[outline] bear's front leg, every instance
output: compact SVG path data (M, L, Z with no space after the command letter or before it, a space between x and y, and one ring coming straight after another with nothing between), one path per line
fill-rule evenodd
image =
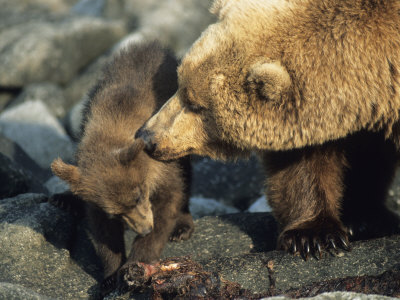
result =
M275 217L283 228L278 239L278 248L294 253L299 253L306 259L313 253L317 258L322 256L322 251L331 248L349 249L348 232L340 220L340 209L343 192L343 178L346 165L345 154L342 145L338 142L315 147L310 147L288 151L274 152L265 153L263 157L264 163L267 170L267 195Z
M124 232L124 225L120 219L110 217L101 209L91 204L87 204L87 212L88 222L91 238L93 240L96 252L101 260L103 267L104 279L112 274L121 266L125 259Z

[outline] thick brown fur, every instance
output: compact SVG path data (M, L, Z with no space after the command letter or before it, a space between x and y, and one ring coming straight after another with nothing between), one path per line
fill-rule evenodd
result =
M267 195L275 216L281 226L281 233L278 240L279 248L293 252L300 251L305 257L312 253L316 254L324 249L334 247L349 248L348 237L349 228L353 231L354 239L374 238L399 232L399 225L398 218L386 208L385 201L389 186L393 178L398 157L394 143L385 139L384 134L363 131L338 141L330 142L320 146L296 149L289 151L263 152L264 164L268 174L267 183Z
M54 173L69 183L71 191L86 201L87 215L93 241L98 254L103 264L105 277L112 275L125 263L137 261L150 263L158 259L168 239L177 240L189 238L193 230L193 221L188 209L190 174L190 162L187 157L178 161L162 162L153 160L143 150L143 143L131 140L136 131L177 89L176 59L156 42L139 45L133 46L121 51L105 69L100 80L89 95L84 114L83 133L77 153L77 166L67 165L59 159L53 162L52 167ZM123 235L124 227L123 219L135 231L139 234L133 242L130 255L126 260Z
M292 232L288 242L298 244L298 231L308 227L306 235L313 239L319 236L322 229L322 246L328 247L336 242L347 248L347 230L340 220L342 199L347 198L357 205L342 206L354 214L367 211L383 203L396 161L392 154L394 144L399 148L400 72L400 1L393 0L215 0L212 10L220 20L205 30L183 59L178 71L179 87L177 92L146 124L136 135L145 141L147 152L157 159L170 159L193 153L219 159L235 158L256 150L263 157L270 174L268 189L274 211L283 228L280 241L284 241L285 233ZM382 169L370 161L383 161L387 154L390 158ZM361 190L363 180L371 184L370 194ZM363 147L372 147L366 152L360 151L358 160L356 153ZM303 238L300 233L300 246L306 249ZM360 200L362 196L373 195L370 200Z

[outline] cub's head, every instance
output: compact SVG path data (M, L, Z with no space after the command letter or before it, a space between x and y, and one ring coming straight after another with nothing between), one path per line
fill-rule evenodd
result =
M157 159L164 160L173 159L189 154L205 155L217 159L225 159L246 154L252 150L272 148L269 144L272 136L268 130L273 131L268 121L279 115L270 112L278 109L291 93L291 79L286 69L278 58L279 49L269 52L259 41L261 37L256 35L245 26L252 28L254 15L262 17L262 9L256 6L256 1L226 1L216 1L214 9L220 18L219 22L208 27L186 55L178 69L179 88L176 94L137 132L136 137L144 139L148 153ZM269 15L265 7L263 13Z
M154 225L152 208L149 197L150 192L146 180L148 171L146 162L143 161L148 159L143 151L144 145L142 141L139 140L124 148L119 149L102 157L89 157L90 154L80 153L79 167L69 164L64 163L60 158L54 160L51 166L53 173L68 183L72 192L80 197L84 200L99 207L111 217L120 217L136 232L141 235L146 235L153 229Z

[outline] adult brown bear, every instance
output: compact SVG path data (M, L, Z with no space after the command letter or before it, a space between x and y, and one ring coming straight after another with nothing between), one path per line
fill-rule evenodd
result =
M394 171L396 156L395 146L399 146L400 71L400 1L392 0L215 0L212 10L219 16L219 21L208 28L194 44L183 60L178 70L179 90L145 125L136 135L145 140L147 151L155 158L166 160L192 153L223 159L246 155L251 151L257 151L263 159L268 171L267 192L276 217L282 226L279 242L280 248L307 253L331 247L348 247L348 231L341 221L341 207L353 212L353 217L342 217L350 222L355 221L355 230L365 223L387 228L398 229L393 217L385 208L383 202Z

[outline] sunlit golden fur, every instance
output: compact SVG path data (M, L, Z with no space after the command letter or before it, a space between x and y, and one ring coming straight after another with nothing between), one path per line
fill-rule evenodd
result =
M52 169L55 174L69 183L71 191L87 202L87 214L93 240L97 251L103 263L105 277L114 273L125 261L125 252L123 238L123 219L128 226L139 234L133 243L131 252L126 263L140 261L149 263L158 259L168 239L188 239L193 231L193 221L188 209L189 174L190 164L187 158L179 161L162 162L152 159L143 151L144 145L141 140L134 141L132 137L144 123L177 89L176 59L167 51L161 48L156 42L132 46L118 54L106 68L97 84L89 95L84 114L83 135L77 151L77 166L67 164L58 159L53 162Z
M155 143L160 138L159 128L166 127L172 133L162 136L163 141L158 150L172 155L192 147L191 152L215 157L221 155L220 150L214 152L208 141L210 132L214 132L213 141L217 139L244 150L285 150L311 145L315 145L346 136L363 128L370 130L384 129L385 136L398 140L392 133L392 126L397 123L400 104L399 88L400 48L400 2L393 0L277 0L271 1L249 0L227 0L214 2L213 11L220 17L219 22L210 26L195 43L184 58L179 69L179 91L154 118L158 118L157 127L146 126L154 135ZM174 102L180 102L185 105L183 110L190 111L188 101L205 108L201 115L169 124L170 117L168 107ZM175 127L187 127L195 136L188 136L185 143L174 141L181 136L175 132ZM281 91L275 86L282 86ZM281 85L279 79L285 80ZM279 69L282 74L275 73Z
M347 230L341 222L341 207L348 207L346 197L350 194L355 207L366 206L361 223L368 219L374 211L385 211L383 203L396 163L395 146L400 147L400 124L399 120L400 96L400 1L394 0L216 0L211 9L220 20L206 29L184 57L178 69L179 90L146 124L137 134L145 141L147 152L159 159L169 159L192 153L209 156L216 159L227 159L246 155L252 151L260 153L268 172L267 188L271 204L282 229L279 243L281 248L288 249L294 245L305 250L305 241L311 245L317 240L326 248L331 246L328 237L332 237L335 245L347 246ZM374 178L370 193L373 204L366 205L355 196L356 192L363 194L356 176L366 179ZM362 168L371 164L371 160L385 162L383 167ZM360 152L352 151L353 147L360 148Z

